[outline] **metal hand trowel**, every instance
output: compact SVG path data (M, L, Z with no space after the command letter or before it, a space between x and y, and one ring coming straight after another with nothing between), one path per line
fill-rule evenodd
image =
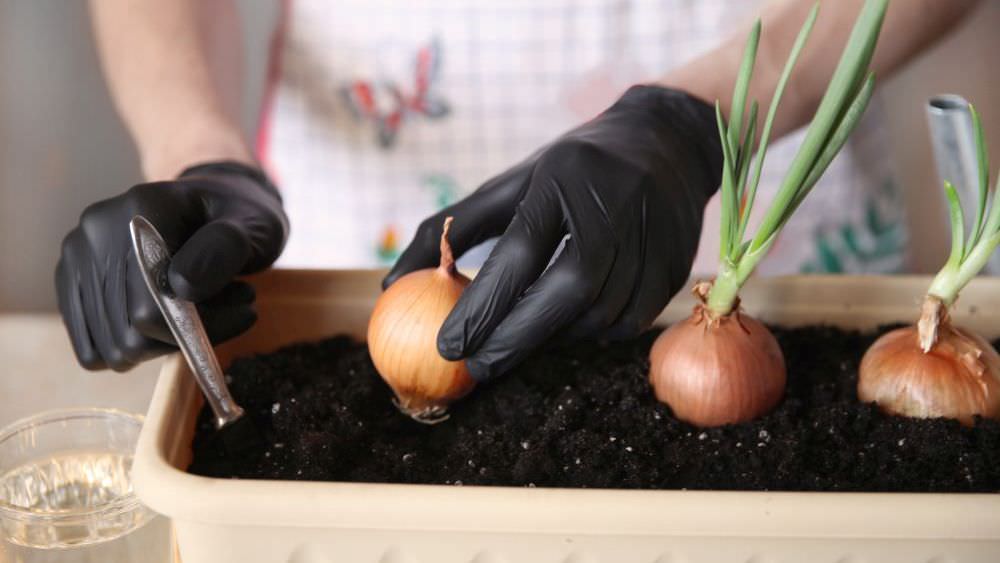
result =
M215 423L222 446L230 453L239 452L253 447L260 439L258 432L240 406L236 404L229 391L222 371L195 304L174 295L166 278L171 258L168 247L160 234L148 220L141 216L135 216L129 224L134 250L144 279L192 373L215 416Z

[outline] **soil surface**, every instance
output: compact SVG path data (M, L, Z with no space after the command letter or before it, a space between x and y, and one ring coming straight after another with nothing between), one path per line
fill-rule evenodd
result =
M752 423L702 430L673 419L670 409L655 400L647 381L648 351L657 332L651 332L631 342L600 344L589 343L550 349L499 380L482 386L452 408L450 420L434 426L420 424L399 413L391 402L391 392L375 371L365 346L343 337L293 346L271 354L237 360L230 370L232 391L262 433L265 444L236 455L227 455L214 437L208 408L200 414L190 472L209 476L301 480L566 487L843 491L1000 491L1000 423L980 419L972 429L946 419L916 420L887 415L856 400L857 363L875 336L820 326L790 330L774 329L789 365L786 397L774 412Z

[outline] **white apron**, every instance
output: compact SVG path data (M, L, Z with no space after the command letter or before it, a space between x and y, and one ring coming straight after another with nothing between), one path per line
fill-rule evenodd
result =
M567 130L604 110L631 84L653 80L711 48L754 16L761 3L741 0L395 0L286 0L275 40L258 143L259 157L282 189L293 229L279 267L357 268L389 265L397 257L422 219L463 196ZM878 96L857 132L789 224L760 269L765 273L812 271L886 272L901 268L904 239L901 197L889 171ZM762 216L802 135L800 131L770 148L755 216ZM715 270L718 251L718 198L708 208L694 275L709 275Z

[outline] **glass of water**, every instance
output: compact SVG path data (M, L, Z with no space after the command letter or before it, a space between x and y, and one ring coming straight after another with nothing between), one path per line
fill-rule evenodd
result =
M173 559L173 540L169 520L144 507L134 494L130 477L133 455L143 418L139 416L108 409L73 409L47 412L21 420L0 431L0 563L170 563Z

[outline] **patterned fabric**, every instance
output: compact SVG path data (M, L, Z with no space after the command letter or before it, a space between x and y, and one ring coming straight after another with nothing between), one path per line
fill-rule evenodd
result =
M418 49L413 62L413 82L409 84L397 82L390 78L377 76L372 79L359 78L340 90L347 104L357 117L371 120L376 128L380 146L387 148L393 145L397 135L405 120L420 115L435 118L447 116L449 109L447 103L435 94L433 89L440 73L440 44L433 39L429 44Z
M741 0L429 0L414 3L385 0L286 0L284 21L273 50L271 80L258 141L260 157L282 187L293 229L279 266L353 268L391 264L423 218L453 202L568 129L606 108L631 84L654 79L716 45L755 14L761 2ZM877 101L845 150L787 228L762 267L763 272L824 271L882 271L898 269L904 242L900 198L888 168ZM771 146L761 189L761 204L768 202L801 137L801 132ZM710 204L695 272L703 275L714 270L718 244L718 204ZM484 257L481 249L467 264Z

